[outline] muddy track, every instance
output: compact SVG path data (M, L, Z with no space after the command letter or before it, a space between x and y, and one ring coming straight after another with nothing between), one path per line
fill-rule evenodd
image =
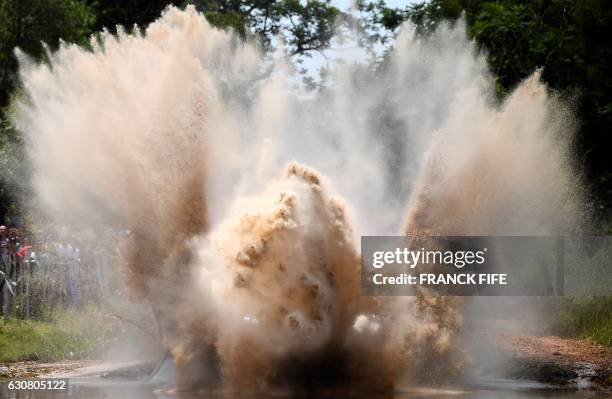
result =
M612 390L612 348L608 348L580 339L565 339L553 336L529 336L501 334L494 339L495 345L508 354L510 360L504 363L502 368L504 376L513 379L538 381L549 384L577 386L581 388L591 388ZM0 364L0 380L15 378L53 377L58 378L73 378L83 376L141 378L149 373L154 368L152 363L141 362L121 363L90 360L77 360L51 363L46 363L31 361Z
M50 363L44 363L31 361L0 364L0 380L36 378L75 378L84 377L107 378L139 379L148 376L154 368L155 364L150 361L110 362L106 360L79 360Z
M56 373L69 374L73 373L77 370L90 366L97 363L96 361L86 360L76 360L74 361L65 361L48 363L36 361L29 361L6 363L0 364L0 380L15 379L21 379L34 378Z
M576 385L582 388L590 387L608 389L612 389L612 349L597 345L587 340L579 339L565 339L553 336L525 336L501 334L498 338L498 343L501 347L514 355L508 369L509 377L523 379L528 379L561 385Z

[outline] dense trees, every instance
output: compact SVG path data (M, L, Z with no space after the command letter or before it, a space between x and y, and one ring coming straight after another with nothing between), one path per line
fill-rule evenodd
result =
M332 35L334 24L341 11L331 5L329 0L322 0L303 2L296 0L253 0L247 1L225 0L0 0L0 169L0 216L4 213L18 191L14 185L9 186L9 176L14 174L15 162L9 161L16 156L15 149L19 149L18 137L13 131L6 116L11 96L18 90L17 61L14 51L16 47L35 59L44 60L45 54L43 43L55 50L61 40L87 46L91 35L104 29L114 32L119 24L128 30L143 28L159 17L164 8L170 5L182 7L191 4L204 13L211 23L222 28L231 28L244 37L253 36L260 38L265 47L271 48L274 36L282 36L291 55L304 55L327 46Z
M553 90L573 101L581 119L577 146L581 161L586 165L590 181L596 194L595 205L606 212L612 196L609 128L612 124L612 49L608 42L612 34L612 8L606 0L581 1L575 0L504 0L488 1L466 0L433 0L400 8L390 8L381 0L372 1L360 0L358 4L373 39L388 42L403 21L411 20L420 34L426 34L444 19L456 19L464 15L469 33L486 52L491 69L496 79L499 95L504 96L520 81L539 67L543 68L543 78ZM291 55L307 55L328 45L337 22L350 19L328 0L82 0L0 0L0 107L5 110L17 86L16 72L17 64L13 50L16 46L37 59L44 59L43 41L52 48L57 47L60 39L86 45L90 35L104 28L114 31L118 24L130 29L144 27L158 17L163 9L169 5L184 6L191 3L206 15L210 22L220 27L233 29L241 35L259 37L265 47L271 48L277 35L282 36ZM0 150L14 137L4 116L0 115ZM7 202L0 182L0 205Z
M5 113L17 85L17 61L14 50L17 46L27 54L38 59L45 57L43 42L53 49L59 45L60 38L66 41L85 44L95 19L94 14L83 4L76 0L0 0L0 220L14 199L17 192L15 175L22 164L14 161L19 155L21 147L17 136L8 122Z
M84 5L76 0L0 0L0 106L6 106L11 92L15 86L15 72L17 68L17 63L13 50L17 46L26 53L34 57L39 58L43 56L43 49L42 42L46 43L53 48L57 47L60 38L69 42L84 43L95 20L94 14Z
M279 35L283 38L291 54L302 54L312 51L320 50L327 47L332 36L335 21L341 15L340 10L332 6L330 0L315 0L306 2L297 0L248 0L244 1L234 0L192 0L187 2L193 4L206 15L207 19L215 25L222 27L230 27L243 35L252 34L259 36L265 46L270 46L274 36Z
M117 24L130 29L135 25L144 27L157 18L165 7L172 5L181 7L191 4L201 11L212 24L224 28L230 28L244 36L257 34L266 46L270 46L274 36L281 35L294 55L321 49L328 45L336 19L341 13L337 8L332 6L330 0L301 1L297 0L128 0L82 0L96 15L93 31L98 31L104 28L114 31Z
M259 38L265 47L270 48L274 37L279 36L283 38L290 53L294 55L302 55L325 48L331 39L335 23L342 14L329 0L317 0L305 2L296 0L71 0L0 0L0 107L5 107L16 84L17 63L13 50L17 46L30 56L39 59L44 56L43 42L53 48L57 47L60 39L86 45L89 37L94 33L106 29L115 32L118 24L131 31L134 27L143 28L156 19L167 6L172 5L182 7L192 3L212 24L224 28L231 28L244 37L253 36Z
M418 32L425 34L443 20L455 20L464 14L469 35L474 38L486 53L490 67L496 79L499 95L503 96L519 82L538 68L542 68L542 75L548 86L572 102L578 112L580 124L577 145L579 161L584 163L595 195L593 201L596 209L606 214L604 219L609 219L609 205L612 198L612 158L610 154L612 142L610 128L612 124L612 47L609 42L612 37L612 8L607 0L595 0L586 2L574 0L534 0L530 1L512 0L480 1L474 0L432 0L400 9L386 7L384 2L360 3L361 8L375 15L370 22L394 32L403 21L410 20L414 23Z
M135 25L143 28L160 16L161 11L169 5L180 6L184 0L82 0L79 1L87 6L95 16L95 21L92 27L93 32L100 31L105 28L114 33L118 25L122 26L129 30Z

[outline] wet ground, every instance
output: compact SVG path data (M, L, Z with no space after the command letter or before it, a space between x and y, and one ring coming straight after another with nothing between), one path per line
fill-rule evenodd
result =
M280 392L262 394L208 393L179 393L168 391L163 385L142 381L137 382L131 381L90 379L71 379L69 390L59 392L27 391L9 391L3 386L0 397L8 399L62 399L66 398L89 399L108 399L112 398L131 399L175 399L226 398L230 399L239 398L260 399L267 398L287 398L338 399L342 398L395 399L423 398L440 399L458 398L463 399L510 399L527 398L568 399L572 398L585 399L602 399L611 397L609 392L586 390L555 388L528 382L506 381L489 381L487 387L455 388L434 388L428 387L408 389L388 394L376 394L370 393L354 394L333 393L323 394L297 394L291 395Z
M103 399L119 398L124 399L153 399L246 398L253 399L278 397L285 398L289 397L327 399L344 398L404 399L413 398L448 399L454 398L493 399L543 398L556 399L595 399L612 398L612 354L609 349L581 340L567 340L556 337L532 336L496 335L490 342L495 349L510 354L500 366L502 371L496 370L495 365L486 365L466 376L458 385L450 387L413 387L386 394L346 392L289 394L284 392L268 392L264 394L245 394L210 392L190 393L173 392L171 382L173 378L172 365L165 367L153 378L148 377L155 366L154 362L117 362L79 361L51 363L24 362L0 366L0 398L13 399ZM36 378L69 378L68 389L61 391L33 391L9 390L6 383L8 379L29 379ZM483 339L480 344L485 345L487 340Z

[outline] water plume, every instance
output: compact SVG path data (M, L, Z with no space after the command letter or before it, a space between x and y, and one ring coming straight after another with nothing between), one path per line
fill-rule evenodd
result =
M314 94L296 89L286 62L270 60L257 46L211 26L192 6L182 10L170 8L141 34L104 34L92 40L91 51L66 44L49 56L49 64L36 65L21 54L21 74L25 95L16 105L15 124L25 137L32 166L33 206L48 217L67 225L99 225L131 231L124 245L125 271L134 293L151 303L160 325L161 336L178 366L177 386L187 389L218 387L243 390L312 387L392 389L407 382L456 377L465 361L460 351L461 300L422 293L414 297L364 297L360 291L358 235L531 234L568 231L580 220L580 181L570 163L571 118L562 113L567 109L548 95L537 74L526 80L502 106L495 105L485 61L466 38L462 24L443 26L430 37L418 38L407 25L385 63L377 70L357 65L339 66L331 72L331 85Z

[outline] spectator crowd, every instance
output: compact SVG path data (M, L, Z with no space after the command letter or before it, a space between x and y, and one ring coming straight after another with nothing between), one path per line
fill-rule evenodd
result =
M38 233L34 235L27 231L16 212L10 210L5 218L5 224L0 226L0 315L26 318L44 313L46 309L61 306L80 306L88 302L94 302L107 292L109 284L107 272L109 260L117 256L116 252L109 252L104 241L95 238L87 239L87 234L49 233ZM116 242L116 232L106 232L110 242Z

